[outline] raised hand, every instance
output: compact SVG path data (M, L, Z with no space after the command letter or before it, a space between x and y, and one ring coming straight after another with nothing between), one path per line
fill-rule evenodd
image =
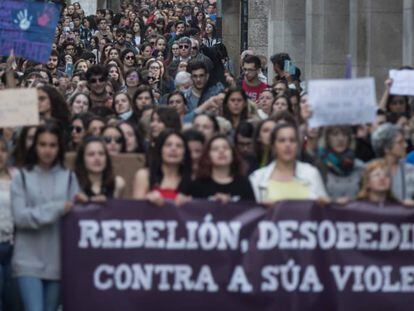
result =
M27 9L23 9L25 10L19 12L17 15L17 19L14 20L14 23L18 24L21 30L26 30L30 28L33 17L34 16L29 16L28 13Z

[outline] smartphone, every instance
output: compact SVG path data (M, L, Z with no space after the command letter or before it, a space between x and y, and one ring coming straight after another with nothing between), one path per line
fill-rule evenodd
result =
M296 67L291 60L285 60L284 63L284 71L290 74L290 75L294 75L296 72Z
M65 66L65 72L68 76L72 77L73 73L74 67L73 63L67 63Z

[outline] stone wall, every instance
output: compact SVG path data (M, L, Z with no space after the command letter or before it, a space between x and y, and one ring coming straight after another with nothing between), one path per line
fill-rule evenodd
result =
M302 69L303 79L327 78L340 78L344 77L346 57L350 54L353 60L353 76L375 76L378 94L382 92L384 80L387 76L389 69L414 64L414 0L250 0L249 5L249 48L260 54L270 56L275 53L282 52L288 52L297 66ZM272 73L269 69L269 78L272 78Z

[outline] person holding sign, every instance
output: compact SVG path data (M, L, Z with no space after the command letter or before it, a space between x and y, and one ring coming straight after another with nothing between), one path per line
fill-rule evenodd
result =
M294 124L284 123L276 126L271 135L271 145L275 160L267 166L257 170L250 175L250 181L252 185L257 202L275 202L283 200L316 200L327 201L329 200L320 174L316 168L309 164L301 162L296 159L300 142L298 130Z
M253 201L255 200L252 188L248 179L245 177L243 163L238 153L230 143L225 135L217 135L208 142L200 159L201 164L197 173L197 179L192 183L188 194L195 198L206 198L223 202L246 200Z
M163 205L166 199L176 199L180 193L187 193L191 180L191 155L184 136L179 132L172 130L165 130L160 134L156 140L153 152L149 158L149 168L141 169L136 173L133 188L133 195L134 199L147 199L158 205Z
M13 177L11 187L11 197L12 209L16 231L15 246L12 261L13 272L17 278L24 306L25 311L56 310L59 303L60 281L60 240L59 221L61 217L71 210L73 205L72 200L79 189L75 174L63 167L64 155L64 142L61 128L54 122L49 121L37 129L33 144L28 153L24 168Z

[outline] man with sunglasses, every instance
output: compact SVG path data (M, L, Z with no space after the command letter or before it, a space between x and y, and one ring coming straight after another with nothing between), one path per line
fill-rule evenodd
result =
M108 70L104 66L98 65L94 65L90 67L86 73L86 77L88 85L90 91L91 107L104 106L104 105L108 99L108 95L106 91L106 85L108 78Z
M175 77L176 73L177 73L180 62L184 62L188 63L191 59L191 45L192 47L191 39L187 37L183 37L178 40L179 50L179 58L175 60L170 64L168 68L168 72L170 76Z

